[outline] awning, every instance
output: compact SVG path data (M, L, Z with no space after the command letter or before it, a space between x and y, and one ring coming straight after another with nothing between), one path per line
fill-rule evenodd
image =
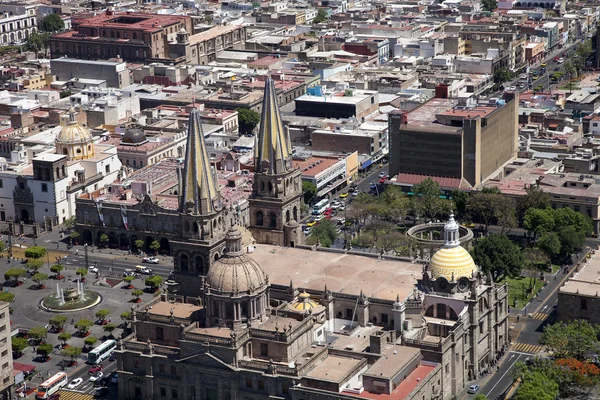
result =
M373 161L370 157L367 161L366 159L363 163L361 163L360 169L363 170L367 168L372 165Z

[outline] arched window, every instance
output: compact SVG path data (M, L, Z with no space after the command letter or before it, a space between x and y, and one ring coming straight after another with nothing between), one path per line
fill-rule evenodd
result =
M296 221L298 221L298 210L296 206L293 209L293 219Z
M286 212L286 222L290 222L290 212L288 209Z
M204 273L203 268L204 263L202 257L198 256L196 256L195 261L195 271L200 273Z
M263 212L262 211L258 211L256 214L256 225L259 226L263 226L264 222L263 220L264 218Z
M189 268L188 261L188 256L184 254L180 256L180 270L183 272L187 272Z
M275 213L271 212L269 215L269 224L270 228L276 228L277 226L277 218Z

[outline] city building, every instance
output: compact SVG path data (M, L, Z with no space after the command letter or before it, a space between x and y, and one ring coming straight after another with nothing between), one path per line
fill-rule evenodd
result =
M374 91L362 91L351 89L347 83L345 84L338 84L333 91L325 91L321 96L305 94L295 99L295 113L299 116L308 116L328 118L349 118L354 117L360 120L375 112L379 106L379 99L378 92Z
M461 99L434 98L409 112L401 111L392 111L389 115L389 128L390 177L401 173L456 178L463 180L467 186L477 187L488 179L502 176L505 165L516 159L518 148L518 98L491 99L479 104L474 98Z
M314 184L317 189L316 198L321 198L329 193L333 194L348 184L350 180L356 178L358 171L358 153L355 151L351 153L326 154L321 154L314 152L310 153L298 153L293 156L293 166L298 168L302 171L301 180Z
M0 5L0 45L6 46L9 45L23 45L29 35L37 32L37 22L35 10L34 6L21 7L8 5L8 7L14 11L9 11L9 9L4 9Z
M82 60L65 57L55 58L50 60L50 65L52 73L58 81L68 81L72 79L96 79L105 80L108 87L113 88L123 88L129 86L130 82L130 72L126 67L126 62Z
M415 400L455 398L508 344L508 305L506 285L498 285L482 275L466 250L459 245L459 225L451 217L445 227L445 245L425 264L332 252L257 244L249 254L241 230L234 226L226 231L224 252L210 266L192 295L184 296L170 292L132 311L133 333L119 342L116 351L120 398L137 399L183 398L190 399L255 399L275 396L284 399L376 399L384 397ZM297 269L309 278L296 285L289 273ZM365 280L361 271L369 271L369 279Z
M11 389L14 383L13 368L13 355L11 343L11 335L12 331L10 319L10 304L6 302L0 302L0 383L0 397L4 399L11 399Z
M593 251L590 259L585 261L579 268L558 290L557 316L557 320L566 322L577 319L582 319L592 324L596 324L600 323L600 298L598 294L600 291L600 285L598 281L598 276L600 273L600 260L598 257L597 250Z

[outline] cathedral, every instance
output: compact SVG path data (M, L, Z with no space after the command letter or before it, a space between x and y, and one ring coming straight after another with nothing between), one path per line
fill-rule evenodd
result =
M484 369L491 365L508 342L508 294L506 285L497 285L482 273L459 241L459 224L451 215L444 227L444 244L427 263L394 257L380 257L341 250L324 251L299 245L299 214L301 191L300 171L292 169L289 137L282 128L272 80L266 81L264 105L255 153L255 174L249 209L249 230L257 241L255 246L244 245L243 229L236 221L234 212L222 203L207 155L196 110L190 112L185 163L179 182L178 207L172 213L180 233L171 240L175 269L169 292L141 306L132 308L132 334L120 340L116 349L120 399L192 399L225 400L277 398L288 399L379 399L382 395L397 399L453 399Z

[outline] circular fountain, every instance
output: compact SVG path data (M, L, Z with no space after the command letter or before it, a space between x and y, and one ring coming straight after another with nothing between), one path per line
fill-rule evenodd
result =
M60 312L69 312L83 310L94 306L101 302L101 297L97 292L89 290L85 290L84 285L79 279L76 282L76 287L73 287L69 276L67 288L60 288L59 284L56 285L56 292L53 294L45 297L41 302L41 307L49 311Z

